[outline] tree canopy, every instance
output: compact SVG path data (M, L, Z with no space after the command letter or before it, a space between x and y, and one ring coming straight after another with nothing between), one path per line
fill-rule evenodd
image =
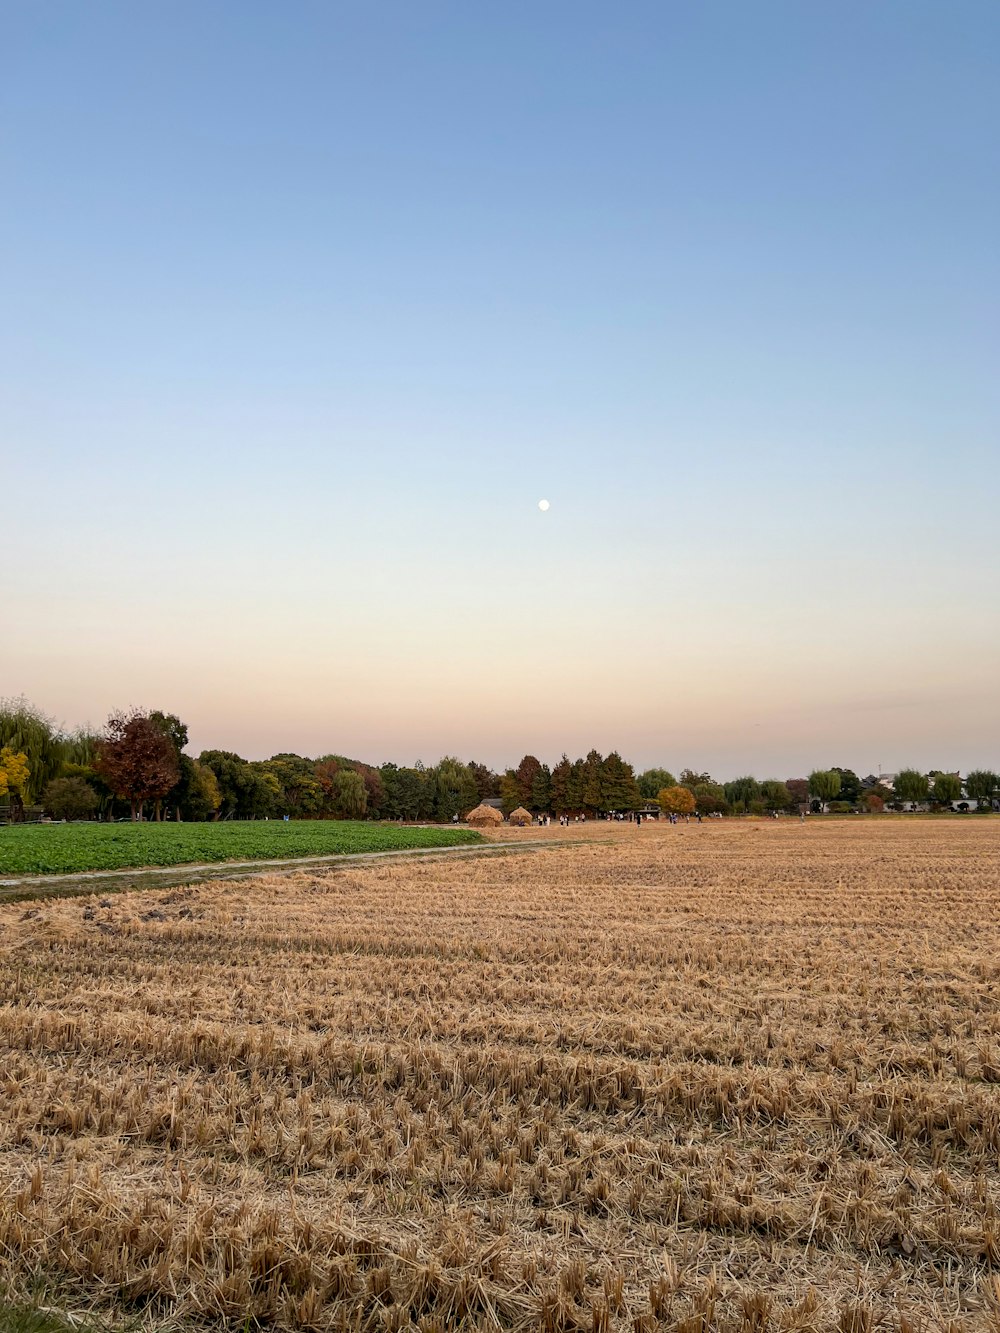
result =
M962 783L958 774L940 772L935 777L931 794L934 802L943 806L950 806L952 802L956 802L961 799L962 791Z
M145 801L161 800L180 779L180 768L178 755L172 740L162 727L138 710L111 713L95 766L115 795L129 802L133 818L142 818Z
M963 791L986 813L1000 794L1000 775L989 769L972 770L964 780L955 773L900 771L892 791L874 774L861 780L851 768L816 769L806 778L759 780L748 773L720 785L706 772L686 766L677 780L665 766L649 767L638 775L617 750L605 756L595 748L572 761L565 752L553 768L530 752L500 775L484 763L446 754L435 765L384 763L378 766L332 752L313 759L286 751L253 761L231 751L204 750L197 759L187 753L189 727L177 714L161 709L113 714L104 733L85 726L67 734L25 698L0 700L0 746L27 763L27 778L8 755L0 796L14 818L44 793L48 810L90 810L109 819L121 814L123 801L141 818L147 803L183 819L360 818L451 821L482 801L500 797L507 813L521 805L533 814L594 815L629 812L674 786L688 790L698 813L754 814L800 808L812 796L817 810L840 798L835 808L876 810L884 804L921 803L930 798L943 809L960 801ZM73 787L51 786L72 779Z
M689 788L675 784L660 791L656 797L662 811L666 814L688 815L696 812L696 800L694 794Z
M991 770L977 770L970 771L965 780L965 788L969 797L980 803L989 804L1000 789L1000 776Z
M895 795L902 801L913 804L920 804L928 799L930 785L927 776L915 769L908 768L900 771L895 778L893 788Z
M23 697L0 699L0 748L6 748L25 756L30 774L19 798L28 804L35 803L49 781L59 775L66 753L66 744L55 722Z
M837 798L841 790L841 776L839 771L833 770L815 770L808 775L809 792L824 806L828 802Z

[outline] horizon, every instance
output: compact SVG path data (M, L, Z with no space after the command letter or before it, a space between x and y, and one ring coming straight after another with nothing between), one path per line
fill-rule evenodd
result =
M640 770L674 757L718 775L796 774L817 757L864 757L856 771L998 766L1000 622L990 575L1000 491L1000 401L993 356L1000 332L1000 89L995 74L1000 8L975 0L946 9L929 3L663 7L643 0L622 13L591 3L489 11L458 5L273 9L259 4L154 8L59 1L5 12L0 159L12 206L0 217L3 482L10 573L0 594L0 695L23 695L57 718L102 720L132 699L179 714L199 750L223 745L254 759L278 752L472 756L505 768L522 754L617 750Z

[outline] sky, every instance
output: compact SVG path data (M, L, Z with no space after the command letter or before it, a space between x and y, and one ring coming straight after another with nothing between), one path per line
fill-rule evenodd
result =
M991 0L815 0L502 3L124 3L0 0L0 507L5 557L0 589L0 695L25 695L60 722L100 724L112 708L134 705L176 712L190 725L191 747L432 762L447 752L505 767L529 751L550 762L596 747L647 765L785 777L835 763L865 772L1000 765L1000 596L995 578L1000 449L1000 8Z

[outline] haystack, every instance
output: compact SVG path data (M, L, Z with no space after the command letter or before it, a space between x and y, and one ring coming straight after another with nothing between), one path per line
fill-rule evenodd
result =
M520 826L524 826L532 824L533 820L531 813L522 807L517 807L508 817L508 822L513 825Z
M501 812L493 807L484 804L480 804L468 813L465 822L474 826L494 826L503 823L503 816Z

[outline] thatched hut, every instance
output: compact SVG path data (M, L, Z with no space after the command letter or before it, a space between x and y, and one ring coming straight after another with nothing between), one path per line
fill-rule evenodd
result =
M501 811L489 805L481 803L467 814L465 821L472 826L485 827L492 827L503 823L503 816Z
M511 825L520 826L526 826L533 824L533 817L530 812L522 807L517 807L508 817L508 821Z

